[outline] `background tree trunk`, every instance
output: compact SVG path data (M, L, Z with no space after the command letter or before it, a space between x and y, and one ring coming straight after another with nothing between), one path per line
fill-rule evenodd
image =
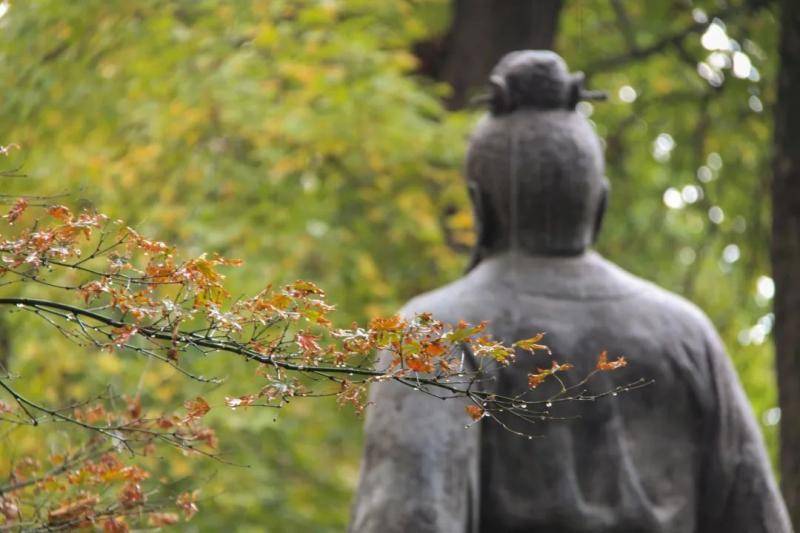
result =
M491 69L502 56L511 51L523 49L552 49L563 0L453 0L453 17L451 26L446 36L438 41L431 41L418 45L416 51L422 62L421 71L429 76L449 83L454 90L448 104L451 109L461 108L467 104L472 90L485 85Z
M780 406L782 410L782 420L780 440L781 481L784 494L795 529L800 530L800 421L800 4L795 0L782 0L780 55L780 68L775 118L775 147L772 184L773 222L771 250L775 288L774 304L776 320L774 333Z

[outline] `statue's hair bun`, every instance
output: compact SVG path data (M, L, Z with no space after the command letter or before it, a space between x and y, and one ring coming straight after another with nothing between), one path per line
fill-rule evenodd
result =
M605 94L596 92L583 90L584 76L581 72L569 73L563 59L553 52L544 50L528 50L512 52L503 57L493 70L489 79L490 93L488 98L490 111L495 115L507 114L521 108L556 109L574 110L579 101L587 99L605 99Z

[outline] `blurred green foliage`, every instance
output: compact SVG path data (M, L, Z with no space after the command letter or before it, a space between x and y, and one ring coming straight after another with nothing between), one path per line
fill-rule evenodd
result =
M245 295L266 285L307 277L326 287L343 323L395 310L406 298L459 276L471 238L470 213L460 175L465 142L478 111L446 112L440 103L445 87L414 75L413 43L442 31L449 15L447 1L382 0L162 1L15 1L0 21L1 141L23 146L3 163L22 164L29 177L6 182L6 193L69 194L66 204L90 206L125 220L146 234L177 243L190 253L213 251L246 259L245 267L229 273L233 286ZM759 417L776 404L768 332L769 299L757 293L758 278L768 275L768 146L775 74L776 23L769 10L747 15L734 8L722 8L726 31L759 72L760 81L736 78L724 62L735 50L711 58L697 31L642 58L635 54L719 11L718 2L622 2L624 17L606 0L566 2L556 47L571 66L589 72L591 86L610 90L610 102L584 106L606 143L613 200L599 249L628 269L692 299L712 316L731 352ZM200 530L334 531L343 529L358 471L361 421L323 399L301 401L284 411L247 413L211 410L227 459L248 468L167 455L163 461L164 474L202 486L201 512L191 526ZM77 398L107 383L124 390L140 385L150 403L170 403L195 385L155 365L105 354L88 354L56 337L46 326L14 318L12 370L26 377L26 390L52 403ZM223 359L207 362L209 372L228 376L230 384L249 377L251 369ZM22 431L17 449L0 448L2 459L42 444ZM711 65L712 72L726 75L718 88L698 73L699 61ZM776 426L764 426L772 446ZM629 57L609 67L607 58Z
M760 420L774 458L777 450L776 398L772 346L768 339L772 324L769 252L770 216L769 197L772 117L777 70L777 23L774 9L748 11L749 2L615 2L599 1L567 3L556 47L573 68L587 71L592 86L609 90L609 102L596 104L591 117L606 144L607 170L612 186L611 204L599 245L600 251L629 270L689 298L709 314L725 342ZM637 51L652 49L658 51L637 57ZM612 66L610 59L623 59Z

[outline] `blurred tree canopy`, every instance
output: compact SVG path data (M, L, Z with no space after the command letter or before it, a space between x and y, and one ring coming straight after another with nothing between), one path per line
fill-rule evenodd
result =
M445 111L448 86L420 75L413 45L445 34L452 11L446 0L288 0L231 2L171 0L61 2L0 2L0 75L5 81L0 107L3 142L22 145L7 161L30 176L6 181L6 193L69 194L67 201L97 208L192 251L215 251L247 261L229 280L241 293L302 277L323 285L344 321L391 312L409 297L460 275L472 240L470 212L460 173L466 138L480 110ZM772 282L768 277L768 182L777 39L775 11L752 2L583 0L564 3L554 45L572 67L587 72L590 86L610 91L609 102L581 106L605 141L613 198L599 250L629 270L689 297L707 311L722 334L773 448L777 421L770 343ZM235 524L240 531L340 531L345 525L360 456L360 420L322 399L294 406L278 415L216 416L221 439L231 442L230 460L248 469L174 457L163 459L164 475L207 480L193 528L213 530ZM80 395L89 382L112 383L146 381L168 403L178 383L166 371L136 361L124 366L101 354L94 359L70 356L71 346L30 324L21 335L12 316L11 370L32 376L41 395ZM3 460L24 450L0 449ZM43 364L41 354L64 354ZM21 446L40 446L31 436Z

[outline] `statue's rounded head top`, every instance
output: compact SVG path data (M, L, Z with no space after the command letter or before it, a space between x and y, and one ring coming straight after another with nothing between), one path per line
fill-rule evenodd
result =
M490 113L480 121L471 138L467 158L467 176L479 226L477 259L515 246L525 252L541 255L578 255L593 243L602 218L607 190L602 150L599 140L588 120L574 109L581 99L597 99L596 93L583 90L583 74L569 72L563 59L552 51L518 51L506 55L495 67L490 78Z

